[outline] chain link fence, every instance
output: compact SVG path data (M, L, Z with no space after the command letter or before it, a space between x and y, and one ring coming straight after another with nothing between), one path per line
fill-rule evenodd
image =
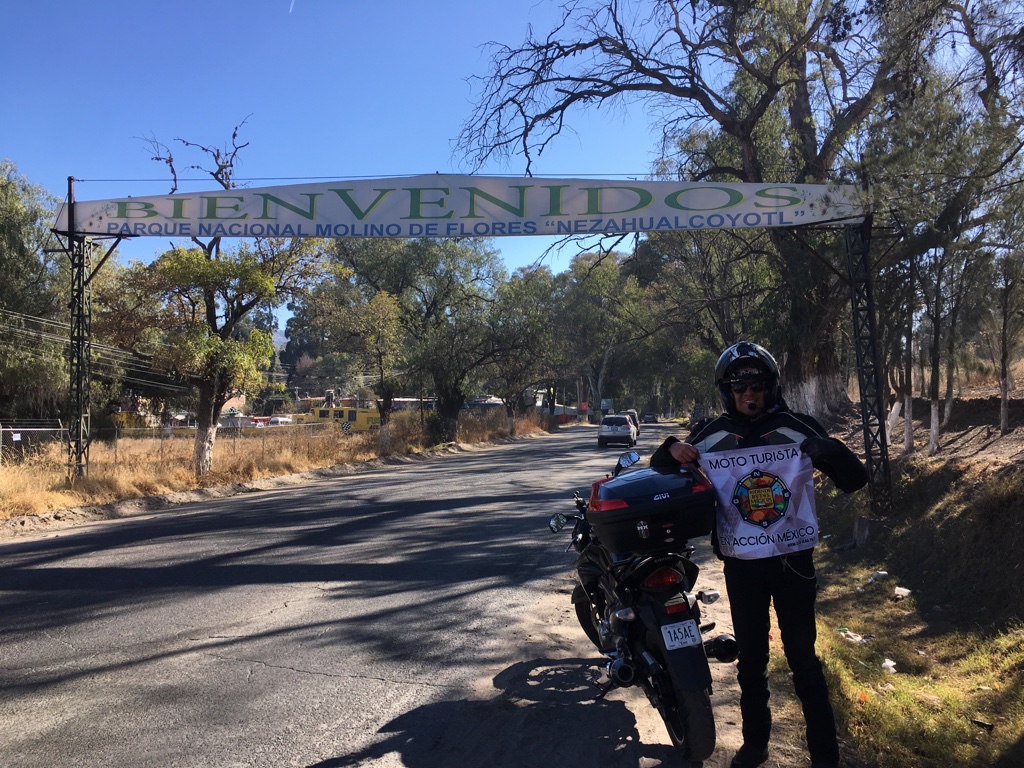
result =
M0 423L0 464L15 464L22 463L28 458L49 450L55 445L66 445L69 439L68 430L59 421L54 423L36 422L22 422Z
M377 434L343 432L337 424L318 423L286 424L262 427L219 427L216 434L215 467L227 467L240 460L249 459L259 463L270 462L279 456L299 457L313 463L341 457L345 447L354 447L354 443L376 442ZM155 460L159 463L172 462L190 465L197 431L194 427L165 426L149 428L112 428L93 430L89 464L95 469L101 466L137 466L141 460Z

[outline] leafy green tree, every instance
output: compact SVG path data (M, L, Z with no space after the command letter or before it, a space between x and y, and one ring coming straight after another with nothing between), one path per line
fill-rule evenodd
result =
M61 318L66 306L69 283L66 273L62 274L58 256L48 252L54 248L49 229L56 215L58 200L17 172L14 162L0 157L0 272L4 277L0 284L0 307L37 317Z
M560 315L558 332L568 341L568 352L573 367L587 384L589 399L597 410L605 396L615 393L611 390L616 355L643 334L636 322L639 287L635 278L622 275L622 255L614 253L605 255L589 253L575 256L566 274L563 294L564 312Z
M285 333L288 341L281 353L282 364L289 367L288 384L308 392L324 393L328 389L348 392L357 386L364 367L360 329L360 317L365 301L349 269L328 262L324 267L323 277L288 305L292 315L287 322Z
M218 422L224 403L237 392L250 392L262 382L260 372L269 365L273 347L272 334L254 329L243 339L239 322L260 304L277 301L303 290L316 273L323 254L322 242L311 239L265 239L242 245L233 252L219 248L175 249L162 255L152 266L158 288L180 325L177 333L168 340L171 346L165 359L168 369L197 372L198 396L195 471L200 477L211 469Z
M211 470L218 422L223 405L234 392L251 391L260 384L260 372L269 366L274 347L269 331L245 328L252 313L284 303L307 290L312 279L319 273L324 254L323 240L308 238L285 239L269 238L241 244L237 249L223 249L221 236L205 241L192 237L194 248L175 248L159 257L149 269L156 295L160 297L165 311L178 326L167 340L170 346L161 359L169 369L192 374L196 383L198 403L194 466L198 477ZM205 172L224 189L234 188L234 174L240 152L248 145L238 140L244 121L234 128L229 146L217 147L177 139L187 150L199 152L205 162L190 167ZM178 188L177 162L169 148L154 139L150 141L152 160L166 164L172 176L172 194Z
M362 310L359 324L365 359L373 372L375 392L382 425L386 427L390 420L393 398L399 394L401 366L406 362L405 337L401 322L401 306L397 297L383 291L373 295Z
M66 269L62 272L58 254L48 253L57 243L50 241L49 229L55 216L58 201L18 172L14 162L0 158L0 274L4 275L0 283L0 418L59 418L67 396L67 374L66 348L69 336L66 314L69 283Z
M993 225L995 255L992 284L993 294L989 313L983 325L982 338L986 340L990 356L997 361L999 379L1000 405L999 421L1001 435L1009 433L1009 394L1011 386L1010 364L1019 354L1024 344L1024 192L1018 187L1010 195L1003 208L1003 214Z
M558 372L552 351L557 345L553 320L557 311L558 296L555 278L550 269L544 266L522 267L498 287L494 311L491 315L492 332L494 336L495 354L488 377L491 391L503 400L514 433L516 419L527 405L527 392L556 377Z
M436 398L441 440L457 440L459 414L468 396L482 379L485 369L494 359L495 349L490 330L490 315L497 287L504 279L504 273L496 254L487 240L402 240L337 241L335 248L337 261L354 272L357 283L367 298L383 291L397 298L401 307L401 322L410 344L407 355L410 376L420 371L432 384Z

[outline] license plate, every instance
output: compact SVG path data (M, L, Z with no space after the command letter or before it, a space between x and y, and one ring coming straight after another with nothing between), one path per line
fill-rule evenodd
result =
M694 619L662 626L661 630L667 651L693 646L702 642L698 626Z

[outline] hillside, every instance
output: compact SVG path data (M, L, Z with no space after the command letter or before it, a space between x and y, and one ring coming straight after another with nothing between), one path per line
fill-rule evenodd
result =
M818 640L840 701L837 710L845 724L848 765L860 768L911 768L915 766L1024 766L1024 625L1021 621L1024 593L1019 554L1024 546L1024 399L1011 402L1009 435L998 435L999 398L980 390L956 402L938 454L927 457L929 410L926 400L914 401L915 453L904 454L900 421L890 453L893 482L893 511L872 523L870 539L863 546L849 547L856 517L871 517L865 493L861 498L834 496L821 511L822 530L831 529L830 547L821 547L819 615L825 628ZM859 445L859 425L847 423L844 435L852 446ZM785 685L783 670L775 671Z

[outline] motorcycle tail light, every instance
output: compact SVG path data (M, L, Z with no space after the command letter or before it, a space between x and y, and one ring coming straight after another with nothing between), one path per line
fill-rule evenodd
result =
M600 499L598 496L598 489L601 484L608 481L607 480L596 482L592 484L592 492L589 504L589 509L595 511L608 511L616 509L620 509L628 507L627 502L623 499Z
M689 607L688 601L682 600L681 601L665 604L665 612L670 615L673 614L687 611Z
M695 473L694 480L691 490L692 493L695 494L706 491L712 491L713 487L709 479L701 472Z
M644 579L642 583L642 587L650 589L660 589L677 586L683 582L684 578L683 574L676 570L667 566L658 569Z

